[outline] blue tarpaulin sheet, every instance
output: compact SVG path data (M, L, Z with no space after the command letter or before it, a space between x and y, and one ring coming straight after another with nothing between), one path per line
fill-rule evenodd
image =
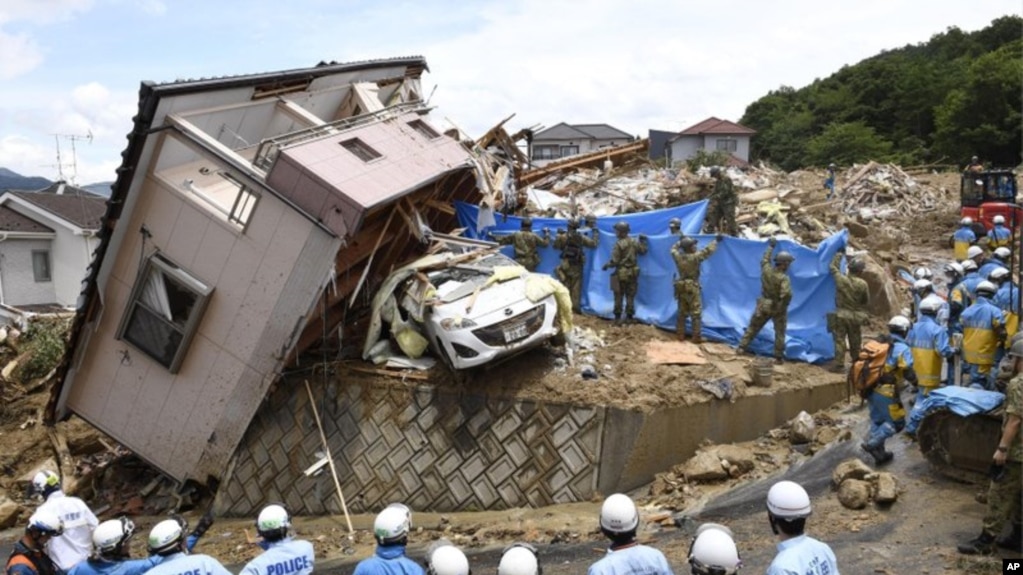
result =
M988 412L996 408L1003 403L1005 397L1002 393L965 387L951 386L946 386L934 390L925 398L914 406L909 416L906 429L907 433L914 434L926 414L937 409L946 408L956 414L964 417L975 414Z
M587 251L581 307L588 314L612 319L613 295L610 289L610 271L601 271L601 266L608 261L615 241L614 222L629 221L632 235L643 233L649 237L649 252L639 258L641 272L636 300L636 319L670 330L675 330L677 306L674 295L676 268L669 249L677 239L668 233L668 222L673 217L680 217L684 233L696 238L701 249L714 237L699 235L707 207L706 200L673 208L625 215L598 218L599 247ZM832 338L826 329L826 314L834 310L835 285L829 271L831 257L847 243L847 232L842 231L823 241L817 249L810 249L787 240L780 240L776 251L787 250L797 258L788 271L792 280L793 298L789 308L785 356L789 359L816 362L834 357ZM703 295L703 333L705 337L737 344L750 320L761 290L760 263L767 241L725 237L716 254L704 262L700 272ZM520 229L520 217L497 217L497 225L485 230L477 230L478 207L459 202L456 207L460 225L473 237L483 237L488 230L497 236ZM768 355L773 351L773 322L768 322L750 346L756 353ZM552 273L558 262L559 252L551 247L540 250L542 261L537 272ZM533 218L533 230L537 232L550 227L552 239L556 230L565 227L564 219ZM510 245L505 252L512 255Z

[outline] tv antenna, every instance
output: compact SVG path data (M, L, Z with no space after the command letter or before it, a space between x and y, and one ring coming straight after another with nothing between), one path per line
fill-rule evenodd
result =
M76 140L84 140L91 144L93 137L90 128L86 135L66 134L53 134L55 139L56 149L56 156L57 162L55 166L50 167L57 167L59 181L66 181L76 186L77 168ZM64 164L63 162L60 142L62 138L71 142L71 160L70 164ZM70 178L65 177L64 170L65 167L70 168L71 172Z

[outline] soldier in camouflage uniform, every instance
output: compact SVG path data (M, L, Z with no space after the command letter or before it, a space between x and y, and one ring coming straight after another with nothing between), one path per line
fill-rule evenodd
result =
M720 168L714 166L711 170L711 176L716 180L711 197L710 213L708 219L712 231L726 233L733 236L738 236L738 229L735 218L737 198L732 182Z
M514 260L531 272L535 271L540 262L540 257L537 251L537 247L548 247L550 243L549 232L545 227L543 237L532 232L532 219L527 216L521 219L521 230L495 239L501 245L512 245L514 249Z
M567 225L568 231L560 230L553 242L554 249L561 250L561 260L555 271L555 275L560 282L569 288L574 313L580 313L583 266L585 259L584 248L593 248L597 246L599 238L596 229L591 229L591 235L585 235L579 231L580 223L578 219L573 217L569 219Z
M766 323L769 318L774 321L775 338L773 354L777 364L782 362L785 345L785 334L787 323L787 310L792 297L791 284L787 271L794 258L789 252L781 251L776 255L774 268L771 264L771 256L778 241L773 237L768 241L769 249L765 251L761 264L762 280L762 292L749 325L740 342L738 348L739 353L747 353L750 342Z
M645 235L639 233L639 240L629 237L630 225L624 221L619 221L614 226L618 238L613 248L610 261L603 265L602 269L606 271L610 268L615 268L611 278L611 288L614 293L614 306L613 311L616 324L621 322L622 300L626 298L626 317L628 321L632 322L635 311L635 297L638 287L638 279L640 271L638 264L638 255L646 254L648 250L648 241Z
M669 234L673 236L685 237L681 230L681 219L676 217L669 219Z
M692 329L692 341L699 344L702 340L702 301L700 281L700 265L716 251L718 244L723 238L723 234L718 234L715 240L698 252L696 239L689 237L682 237L676 245L671 248L671 254L678 269L678 277L674 284L674 291L678 306L676 331L679 341L685 341L685 319L691 315Z
M846 344L848 340L848 352L852 362L857 358L861 345L861 327L868 318L869 290L865 281L859 276L866 267L862 260L853 260L848 263L848 276L841 273L840 265L843 253L839 252L834 257L829 268L836 284L836 311L827 315L827 327L833 338L835 353L832 371L842 373L845 368Z
M966 554L990 554L995 552L995 546L1018 552L1023 548L1023 525L1021 525L1023 498L1023 443L1021 439L1021 418L1023 414L1023 348L1023 339L1013 343L1008 355L1012 360L1012 380L1007 384L1001 436L992 458L992 471L1000 470L1001 477L992 477L987 497L987 511L984 517L981 534L972 540L958 546L958 552ZM996 538L1001 531L1007 519L1011 519L1011 531L1006 537Z

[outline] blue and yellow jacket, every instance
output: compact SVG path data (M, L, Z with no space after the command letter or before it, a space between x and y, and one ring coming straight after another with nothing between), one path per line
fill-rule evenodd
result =
M969 226L962 226L956 230L953 236L955 260L961 261L967 258L967 252L970 246L976 242L976 236Z
M918 380L918 386L932 388L939 386L942 366L946 359L953 355L953 350L949 343L949 337L946 329L941 327L931 316L923 315L917 321L907 335L906 342L911 351L914 369Z
M1019 288L1012 281L1006 281L1000 285L992 301L1005 315L1006 339L1005 345L1007 349L1011 344L1012 336L1018 331L1019 325L1019 317L1016 312L1019 294Z
M978 297L976 302L965 310L960 317L963 329L963 359L970 364L985 366L994 365L996 349L1005 341L1005 325L1006 321L1004 313L988 299L984 297Z
M989 239L989 246L992 250L1001 247L1008 247L1011 241L1011 230L1005 226L997 223L988 233L987 236Z
M983 279L988 279L990 273L997 268L1003 268L1007 269L1007 266L1001 261L993 257L985 260L983 264L979 266L978 275Z
M885 363L885 372L880 381L867 398L868 407L871 419L874 423L879 424L889 422L900 424L904 421L906 413L899 396L900 383L904 379L916 385L917 380L914 368L914 359L909 346L904 339L896 335L892 334L890 338L891 347Z

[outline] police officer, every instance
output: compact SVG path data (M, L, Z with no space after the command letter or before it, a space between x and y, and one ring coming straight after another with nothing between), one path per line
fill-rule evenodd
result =
M688 554L688 561L692 575L736 575L742 564L737 547L733 539L731 530L721 524L707 523L700 526L696 533Z
M964 361L968 364L971 381L970 386L981 389L994 389L992 367L995 363L997 350L1006 341L1006 319L1004 313L991 301L998 289L992 282L982 281L976 287L976 302L964 310L960 317L963 330L962 352Z
M135 524L126 517L101 522L93 531L92 538L94 549L93 556L79 563L69 571L67 575L140 575L163 561L164 557L159 555L153 555L147 558L131 559L130 541L135 532ZM206 514L199 522L196 528L186 540L186 550L191 551L199 539L213 523L212 515Z
M1002 477L993 477L988 489L987 506L980 535L968 542L958 546L958 552L966 554L990 554L994 552L995 545L1019 553L1023 544L1023 516L1020 511L1023 501L1021 469L1023 469L1023 444L1021 440L1021 418L1023 414L1023 340L1016 340L1009 352L1009 357L1012 361L1012 378L1007 386L1002 425L1002 432L997 446L992 456L992 464L995 470L1003 470ZM1007 520L1011 520L1011 531L1007 536L996 539Z
M541 569L537 549L528 543L515 542L504 550L500 559L497 571L497 575L541 575Z
M685 322L687 317L691 316L692 326L692 341L699 344L702 340L702 300L700 280L700 265L716 251L719 242L723 240L723 235L719 233L714 241L701 250L697 251L697 241L691 237L683 237L671 249L671 254L677 267L678 278L674 284L674 291L677 303L677 320L676 333L680 341L685 341Z
M256 520L256 529L262 540L260 544L265 551L245 565L241 572L245 575L309 575L313 570L315 556L312 544L308 541L289 538L289 531L291 527L290 516L283 506L276 504L271 504L262 509Z
M989 245L992 249L996 249L1000 247L1008 247L1011 241L1012 231L1005 226L1005 218L1001 215L995 215L992 220L993 226L987 235L989 239Z
M992 302L1005 313L1006 327L1006 349L1013 337L1018 332L1019 324L1019 317L1016 310L1019 299L1019 287L1012 281L1010 271L1004 268L999 268L992 271L988 279L998 287Z
M963 260L967 258L967 249L976 242L977 238L972 229L973 221L971 217L963 217L960 223L960 227L954 232L953 237L954 255L956 260Z
M768 519L773 533L778 537L777 552L766 572L767 575L811 574L816 575L839 574L835 554L828 545L805 534L805 524L812 511L809 496L803 487L793 481L780 481L771 486L767 498Z
M769 248L765 251L761 264L761 273L762 291L753 315L738 347L740 353L748 353L748 347L753 338L757 335L770 318L774 323L775 337L773 354L777 364L782 362L785 345L785 334L787 323L787 310L792 297L791 283L786 271L795 259L789 252L780 251L775 258L774 268L771 264L771 257L778 240L772 237L768 241Z
M955 354L950 344L947 330L938 323L936 318L941 308L941 298L936 296L928 296L920 304L920 316L909 331L906 338L906 342L912 352L914 371L917 377L918 393L916 403L919 404L928 394L941 385L941 373L943 364Z
M45 501L40 505L39 509L45 509L55 514L61 519L63 526L63 534L48 540L46 551L60 570L66 571L89 556L92 548L92 531L100 522L86 504L79 498L65 495L62 490L59 476L52 471L44 470L37 473L33 478L32 484L35 491L41 494Z
M230 575L230 573L221 563L211 556L203 554L188 554L185 533L187 526L182 519L169 519L157 523L149 533L148 542L148 547L150 555L158 555L163 558L160 563L148 571L146 575Z
M990 273L996 269L1008 269L1011 256L1011 250L1003 246L994 249L991 256L985 259L979 264L978 275L983 279L990 279Z
M868 439L861 444L861 448L873 457L877 466L893 460L893 454L885 449L885 441L904 428L906 412L901 400L903 380L914 386L918 385L918 380L915 372L913 355L905 340L910 328L910 320L902 315L892 317L888 324L890 350L887 356L883 373L874 388L863 390L869 409L870 425Z
M379 513L374 520L374 533L377 543L374 556L360 561L356 567L353 575L424 575L423 569L415 562L407 557L405 552L408 540L408 534L411 526L409 509L402 504L392 504Z
M26 527L23 537L15 543L5 567L5 575L57 575L61 572L49 555L45 552L46 544L63 532L63 525L58 515L51 510L40 507L30 518Z
M540 257L537 251L537 247L548 247L550 243L549 231L545 228L542 236L532 232L532 217L526 216L521 218L520 231L498 237L496 241L502 245L512 245L514 250L514 260L531 272L535 271L540 262Z
M836 311L827 315L828 328L833 337L835 353L832 371L842 373L845 369L846 344L848 341L848 353L853 362L858 356L861 345L861 326L868 320L869 290L867 284L860 276L866 268L863 260L853 259L848 264L848 275L841 272L840 265L843 254L839 252L833 257L830 267L830 271L836 283Z
M966 259L960 262L965 274L957 287L961 292L960 296L964 303L964 309L974 303L976 295L976 287L984 279L979 276L977 263L971 259Z
M428 554L426 571L428 575L470 575L470 568L468 560L465 554L459 549L449 542L431 548Z
M613 313L616 324L620 323L622 310L623 298L625 299L625 310L627 322L632 322L635 314L635 298L638 288L638 281L640 270L638 263L638 256L648 253L648 238L643 234L639 234L638 240L629 236L630 226L626 221L619 221L613 225L617 236L617 240L613 248L610 260L601 267L605 271L611 268L615 268L611 278L611 288L614 294L614 304Z
M711 197L710 213L708 219L712 231L721 231L733 236L739 235L735 217L737 198L732 181L720 168L715 166L710 169L711 176L716 180Z
M561 251L561 260L555 271L556 278L569 289L574 313L581 313L581 302L583 271L585 260L584 248L595 248L600 240L596 229L591 229L591 235L585 235L579 231L580 223L578 219L574 217L567 221L567 232L560 229L553 243L554 248Z
M671 569L664 555L655 548L640 544L636 540L636 534L639 523L639 513L633 501L628 496L618 493L610 496L603 502L599 520L601 532L611 541L607 554L588 568L588 575L616 575L632 573L641 573L645 575L672 575Z

